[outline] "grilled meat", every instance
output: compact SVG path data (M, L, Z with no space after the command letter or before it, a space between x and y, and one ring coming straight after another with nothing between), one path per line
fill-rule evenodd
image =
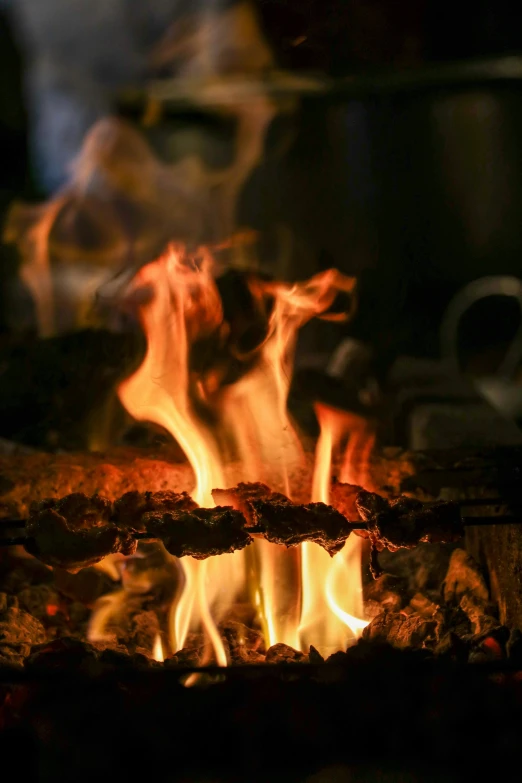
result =
M463 529L459 505L450 501L439 501L431 503L423 503L418 500L403 496L390 501L375 493L362 491L357 495L356 504L361 518L367 525L370 539L377 550L381 551L386 548L393 552L400 548L412 548L421 543L443 543L456 541L462 537Z
M237 486L227 489L212 489L212 498L220 505L229 506L242 513L245 517L249 526L254 526L258 524L258 515L256 511L256 504L261 501L266 502L277 503L281 505L292 505L292 502L284 495L280 493L274 492L266 485L260 482L248 483L241 482Z
M211 556L233 552L244 548L252 542L252 536L247 532L245 518L241 513L231 508L218 507L211 509L197 508L191 512L146 513L143 520L146 531L150 538L163 540L166 550L177 557L191 556L197 559L205 559Z
M120 528L138 532L145 532L145 526L143 520L144 515L151 512L160 513L185 511L190 512L197 508L197 505L186 492L178 493L169 491L153 492L144 492L132 491L126 493L114 503L113 519Z
M58 500L46 500L34 507L26 527L28 539L25 546L27 551L48 565L57 566L69 571L74 572L98 562L110 554L119 553L129 555L135 553L137 544L129 532L120 530L115 524L110 521L111 505L109 501L98 496L89 497L80 493L75 493Z

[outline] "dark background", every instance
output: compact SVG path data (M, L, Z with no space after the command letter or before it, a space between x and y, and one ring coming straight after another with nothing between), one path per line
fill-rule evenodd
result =
M453 91L373 99L330 106L305 101L301 110L298 131L284 161L269 162L254 174L245 191L245 217L269 236L273 220L283 217L320 267L336 266L361 276L361 307L351 332L379 346L380 353L392 356L402 352L424 355L437 355L440 317L452 294L468 281L486 274L518 274L522 249L522 231L519 227L522 192L520 85L487 88L485 115L480 113L485 91L471 91L471 103L456 104ZM412 69L438 63L519 53L522 47L522 10L503 0L475 2L469 14L457 13L455 3L407 0L257 0L264 27L282 67L323 72L333 76ZM20 51L7 13L0 13L0 147L3 156L0 177L0 209L3 215L13 197L37 200L45 195L28 153L28 123L22 84L26 54ZM468 324L468 343L478 349L504 342L516 327L517 307L503 300ZM491 223L487 242L471 243L463 227L463 214L481 224L481 208ZM434 123L437 101L445 106L446 126ZM14 268L17 262L11 250L2 249L3 267ZM467 159L460 182L454 164ZM448 145L448 119L457 129ZM473 140L486 138L487 144L474 149ZM6 321L0 316L0 329L6 332ZM468 173L478 171L478 180Z

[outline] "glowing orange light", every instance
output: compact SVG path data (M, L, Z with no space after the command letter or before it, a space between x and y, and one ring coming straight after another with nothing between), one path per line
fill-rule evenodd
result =
M340 290L353 293L354 281L331 269L304 283L290 285L252 280L249 288L261 312L270 299L266 336L251 366L234 384L223 386L218 368L204 374L191 370L191 347L208 338L217 345L227 337L227 328L209 254L204 252L197 260L186 256L181 248L172 247L165 256L141 269L132 284L131 295L141 291L139 313L147 339L147 353L139 369L118 388L121 401L136 419L155 422L168 430L182 447L195 473L194 499L202 506L213 506L211 489L243 481L264 481L292 497L292 478L303 464L303 448L287 413L287 401L298 329L314 316L337 318L342 316L324 316ZM333 559L315 544L288 551L259 539L250 550L201 561L185 558L180 561L185 580L171 610L169 640L173 651L183 648L188 632L204 630L218 665L228 665L227 656L217 625L238 598L249 596L258 611L268 645L281 641L306 650L310 643L321 649L340 649L364 627L360 593L360 552L355 542ZM321 435L317 448L313 498L327 503L331 474L332 454L342 429L333 420L321 421ZM202 416L201 405L209 414Z

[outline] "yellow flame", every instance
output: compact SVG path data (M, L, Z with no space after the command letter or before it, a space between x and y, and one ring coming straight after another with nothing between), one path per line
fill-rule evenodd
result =
M302 649L306 649L312 644L324 655L343 649L357 638L368 623L363 618L361 571L361 539L352 535L341 551L332 558L326 551L310 543L302 544L302 581L303 599L301 620L299 629ZM354 419L324 406L315 406L320 426L320 435L317 442L312 491L312 501L328 503L329 499L333 451L348 431L354 427Z
M141 292L140 317L148 340L146 356L139 370L119 387L120 401L135 418L154 422L166 428L180 444L195 472L194 498L201 506L212 507L211 489L225 486L224 475L234 483L246 480L263 480L291 496L290 477L302 462L303 448L288 416L287 403L297 332L305 322L329 309L339 290L353 292L354 282L332 269L303 284L289 285L251 281L251 292L261 311L267 298L273 301L266 339L257 354L255 365L234 385L221 387L219 367L203 375L190 371L190 348L196 341L209 338L217 344L228 335L219 295L212 273L212 259L204 251L198 261L188 258L180 248L172 247L166 255L139 271L131 290ZM338 562L333 570L329 555L313 544L303 548L302 570L299 550L288 551L264 541L257 541L249 555L239 552L206 561L181 559L185 582L170 613L170 643L173 650L182 649L189 631L204 630L211 643L217 664L227 665L227 656L216 625L253 578L251 592L265 630L267 644L283 642L298 648L303 642L318 644L315 632L325 635L324 646L340 647L351 633L342 614L352 607L338 598ZM325 427L318 445L317 473L314 482L314 498L326 499L330 474L333 436ZM204 420L195 400L209 412ZM300 604L301 574L303 578L303 608ZM303 632L309 624L311 634Z
M94 568L109 576L113 581L120 581L121 577L121 573L118 565L122 559L121 555L110 555L93 565Z
M107 642L114 641L114 634L108 633L106 629L109 622L120 610L123 606L126 599L127 593L125 589L121 589L109 594L104 595L97 599L92 613L89 622L87 630L87 639L92 642Z
M158 261L141 269L137 276L136 287L150 292L152 299L141 308L141 319L149 341L145 360L135 374L121 384L118 391L121 402L137 420L155 422L173 434L186 455L195 473L197 483L192 493L197 504L208 507L212 506L211 489L216 486L223 486L223 475L213 435L194 414L189 399L189 358L188 328L198 329L198 325L191 323L200 315L209 319L202 326L202 331L219 322L222 314L219 296L207 262L199 268L184 263L182 252L173 248Z
M152 657L155 661L159 662L163 662L165 658L163 648L162 640L159 632L155 637L152 653Z

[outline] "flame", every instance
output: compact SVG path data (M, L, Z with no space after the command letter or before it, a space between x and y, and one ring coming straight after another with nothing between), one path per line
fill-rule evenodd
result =
M161 637L159 633L155 637L152 653L152 657L155 661L159 662L163 662L165 658L163 650L163 646Z
M107 631L107 627L111 619L123 608L127 596L126 589L120 589L108 594L104 595L97 599L92 613L89 622L87 630L87 639L92 642L109 642L114 641L114 635Z
M333 558L324 550L309 543L302 544L302 568L303 604L300 628L301 643L304 648L312 644L324 655L344 648L357 637L368 623L361 619L363 612L360 564L361 552L361 539L352 535L346 543L342 551ZM316 412L320 426L320 435L317 442L311 500L328 504L334 449L339 446L343 438L348 437L343 466L343 479L350 470L351 483L358 483L352 479L356 470L354 441L367 454L373 445L373 432L367 433L367 424L357 417L340 412L322 405L316 405Z
M298 330L314 316L325 317L340 290L353 294L354 281L331 269L304 283L288 284L249 280L254 309L266 317L266 334L248 357L242 375L233 383L224 383L229 366L224 358L230 345L230 326L225 319L209 253L203 250L198 256L187 256L181 247L171 246L168 253L139 271L126 294L138 304L139 316L147 338L147 352L139 369L119 387L119 398L132 416L164 426L177 440L194 470L193 497L200 506L212 507L211 489L242 481L264 481L292 497L292 479L303 465L303 448L287 412L287 402ZM268 646L279 641L306 650L311 642L324 650L341 648L364 627L360 597L359 550L353 543L334 559L314 544L288 551L260 539L249 550L202 561L182 558L183 583L170 612L169 641L173 651L183 648L188 632L204 630L218 665L227 665L227 655L216 625L249 586L251 602L256 606ZM331 424L324 420L318 444L313 499L327 501L333 449L347 426L346 422ZM212 357L210 368L193 357L205 344Z
M225 484L216 442L212 433L195 414L190 402L189 381L189 341L202 337L221 324L222 310L218 292L210 271L210 258L204 258L200 267L188 262L180 249L173 248L158 261L143 267L136 276L135 287L150 294L149 301L141 305L140 314L143 328L148 337L148 348L144 361L136 373L119 386L119 397L124 406L137 420L156 422L174 435L195 471L196 485L192 492L195 501L202 506L209 507L213 505L211 489Z

